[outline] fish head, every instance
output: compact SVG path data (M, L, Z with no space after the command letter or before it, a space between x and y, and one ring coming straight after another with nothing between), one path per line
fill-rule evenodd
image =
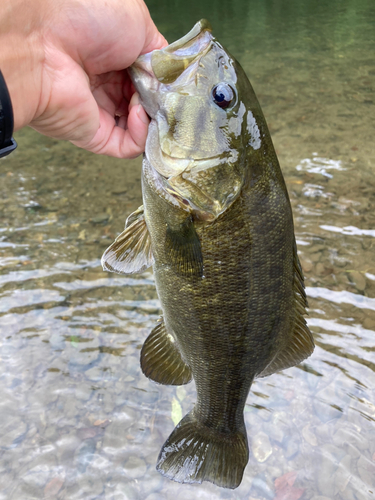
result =
M245 74L237 62L213 36L208 20L200 20L188 34L165 48L141 55L130 68L129 72L142 104L151 119L145 151L146 158L162 179L164 188L168 193L180 202L182 208L193 213L197 219L213 221L230 206L238 196L245 181L248 155L261 148L261 132L256 117L251 108L258 107L255 95Z

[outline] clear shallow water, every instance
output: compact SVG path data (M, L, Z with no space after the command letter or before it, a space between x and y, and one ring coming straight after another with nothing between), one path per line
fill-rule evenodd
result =
M0 161L0 418L0 500L42 499L168 500L172 499L321 500L328 499L363 500L375 497L375 262L374 251L375 223L375 154L373 143L375 113L374 3L361 0L318 5L314 2L217 2L214 9L204 0L188 8L184 2L150 2L150 8L157 24L170 41L187 32L199 17L210 18L217 36L240 61L251 78L269 124L289 190L294 213L299 252L305 275L310 307L308 322L318 344L313 355L303 365L255 382L247 402L245 418L252 452L241 486L232 492L210 485L180 485L164 479L154 470L158 451L180 417L190 410L195 400L194 384L179 388L158 386L145 378L139 369L139 351L160 312L151 272L129 278L102 272L99 256L123 228L126 216L141 204L140 159L129 162L97 157L64 143L51 140L25 129L18 134L19 148L12 156Z

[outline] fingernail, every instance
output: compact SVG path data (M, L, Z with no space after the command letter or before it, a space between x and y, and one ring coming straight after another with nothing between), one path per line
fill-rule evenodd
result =
M130 109L134 106L138 105L140 102L139 95L136 91L132 96L129 105L129 109Z
M143 123L147 125L148 125L150 121L144 109L141 104L139 104L136 111L138 116Z

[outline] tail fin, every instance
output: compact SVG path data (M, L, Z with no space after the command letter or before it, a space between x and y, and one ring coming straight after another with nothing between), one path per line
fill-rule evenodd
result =
M234 434L223 434L203 425L194 417L193 410L182 419L163 446L158 458L157 469L161 474L172 480L183 483L200 483L204 481L209 481L219 486L234 489L241 483L244 469L248 461L248 447L245 426Z

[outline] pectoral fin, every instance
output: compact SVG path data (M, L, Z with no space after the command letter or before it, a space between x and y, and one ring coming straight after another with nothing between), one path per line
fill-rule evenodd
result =
M184 362L172 336L167 332L163 319L158 324L152 331L146 340L141 351L141 367L144 374L149 378L161 384L172 385L180 385L187 384L192 378L192 374L189 366Z
M150 236L145 221L143 206L141 206L127 218L125 229L116 239L104 253L101 260L104 271L116 272L122 274L131 274L141 272L153 265L154 261L152 253Z
M293 331L290 334L284 347L276 356L272 361L257 377L258 378L267 376L284 369L294 366L298 364L311 355L314 349L314 342L312 334L309 329L304 318L306 313L307 301L305 292L303 275L300 263L297 254L296 246L295 245L294 256L294 283L295 319Z
M203 274L203 260L200 241L191 216L189 216L176 228L167 227L165 248L172 266L177 273L189 276L201 277Z

